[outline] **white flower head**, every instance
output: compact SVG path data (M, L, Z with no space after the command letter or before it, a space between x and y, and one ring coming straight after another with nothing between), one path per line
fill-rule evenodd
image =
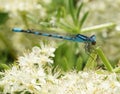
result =
M18 61L20 66L24 67L25 68L29 67L30 68L34 67L34 65L36 65L41 66L46 64L47 63L53 63L52 57L56 56L54 54L55 48L54 48L51 46L45 46L41 41L41 47L40 48L36 46L32 48L32 52L28 53L29 54L24 54L24 56L19 57Z
M3 75L5 76L0 80L0 87L3 87L2 93L0 92L2 94L7 94L7 93L11 94L15 94L17 92L23 92L20 94L25 94L27 90L30 94L73 94L119 94L120 92L120 83L117 79L118 76L120 79L120 75L119 75L115 73L98 73L95 71L91 71L87 72L83 71L79 72L73 71L66 73L64 73L64 76L59 77L59 75L57 72L53 74L52 69L49 68L46 73L45 67L43 67L44 63L48 63L53 62L51 58L52 56L53 58L54 54L55 48L49 45L50 46L46 46L42 43L40 48L38 47L33 47L31 52L28 53L18 59L19 65L20 66L13 66L10 70L6 70Z

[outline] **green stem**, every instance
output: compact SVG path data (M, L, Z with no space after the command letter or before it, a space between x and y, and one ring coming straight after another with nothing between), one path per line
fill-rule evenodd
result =
M106 28L108 28L116 26L116 24L114 23L105 23L107 24L103 24L94 26L81 29L81 32L88 32L96 30L100 30Z
M107 69L109 71L113 71L113 68L105 55L100 47L97 47L96 50L98 54L103 62L103 63Z

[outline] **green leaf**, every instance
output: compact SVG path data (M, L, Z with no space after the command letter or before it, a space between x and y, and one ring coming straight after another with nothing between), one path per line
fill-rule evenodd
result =
M113 68L105 55L100 47L97 47L96 50L99 56L103 62L103 63L107 69L109 71L113 71Z
M66 22L67 23L63 22L59 22L61 23L57 23L57 26L63 29L67 32L71 32L71 34L73 30L73 26L69 24Z
M60 68L64 70L65 71L69 70L74 68L74 67L76 60L75 51L76 53L75 45L76 47L75 43L70 43L69 45L69 42L65 42L65 43L61 45L56 49L55 54L55 58L54 59L55 63L54 63L56 67L57 65L61 67Z
M9 69L9 66L5 64L0 63L0 70Z
M94 53L91 53L89 58L88 59L85 67L84 70L91 70L95 69L95 68L97 64L96 65L97 54L93 52Z
M88 11L86 12L85 12L82 18L79 23L80 23L80 27L79 25L80 29L83 25L89 13L89 11Z
M111 22L107 23L94 26L81 29L81 33L82 31L83 33L97 30L97 32L101 30L102 31L101 29L108 28L112 28L116 26L116 24Z
M82 4L78 7L76 15L78 17L76 17L78 21L80 14L81 10L83 6L83 3L80 3Z
M68 5L69 4L68 8L69 6L69 11L72 17L74 24L76 22L75 18L74 9L75 9L73 4L73 0L69 0L69 1Z
M40 22L39 24L44 27L50 27L52 25L48 22Z
M66 16L66 12L65 7L59 7L56 12L56 17L59 22L60 18Z
M61 59L64 61L60 63L64 63L63 64L64 71L67 71L69 68L68 63L69 63L66 57L65 56Z
M82 70L83 65L82 61L83 63L83 58L82 60L81 55L77 60L75 67L78 71Z

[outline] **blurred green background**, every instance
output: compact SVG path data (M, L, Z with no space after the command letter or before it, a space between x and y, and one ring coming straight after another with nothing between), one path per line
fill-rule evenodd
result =
M34 46L39 45L40 40L41 41L45 41L49 40L48 43L52 43L54 40L58 48L55 53L57 55L54 59L55 63L54 64L55 66L59 65L64 71L66 71L70 69L77 68L78 70L82 70L86 63L89 56L89 55L85 53L83 44L66 41L57 39L50 38L33 35L26 34L22 33L18 33L12 32L12 28L17 27L19 27L25 29L34 29L38 30L51 31L50 33L54 31L54 33L58 33L75 34L80 33L78 29L74 28L76 24L71 20L69 16L72 9L71 6L69 8L69 0L0 0L0 70L5 69L3 68L8 68L8 65L13 63L17 58L18 56L22 55L22 54L25 50L30 49ZM82 27L83 28L106 23L109 22L113 22L117 24L114 28L107 28L99 30L95 30L91 32L84 33L84 34L89 36L94 33L97 37L97 45L102 47L103 50L105 54L108 58L113 66L119 66L120 50L120 0L73 0L73 5L76 9L77 8L81 5L82 1L84 4L81 11L80 12L81 15L83 15L88 11L90 12L89 13ZM72 26L73 25L74 27L67 27L67 23L68 23ZM97 64L98 62L101 67L103 65L101 64L98 59ZM62 21L62 23L58 22Z

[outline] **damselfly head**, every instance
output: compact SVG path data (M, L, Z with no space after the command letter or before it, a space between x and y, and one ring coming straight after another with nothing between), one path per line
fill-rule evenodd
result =
M92 46L93 45L97 44L96 43L96 36L94 35L93 34L90 38Z

